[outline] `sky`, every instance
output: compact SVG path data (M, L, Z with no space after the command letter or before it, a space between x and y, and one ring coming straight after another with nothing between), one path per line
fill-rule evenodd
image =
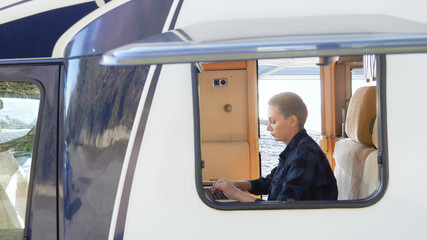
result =
M290 79L284 81L276 80L259 80L259 115L260 119L267 119L268 100L274 95L283 92L293 92L297 94L302 98L306 105L308 110L308 116L306 121L305 128L308 129L319 131L321 130L321 115L320 80L318 76L307 76L306 78L303 76L286 76Z

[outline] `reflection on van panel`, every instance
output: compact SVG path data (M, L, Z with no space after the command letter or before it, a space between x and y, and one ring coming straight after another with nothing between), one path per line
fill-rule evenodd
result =
M336 0L321 2L308 0L289 4L285 1L239 1L148 0L75 1L59 2L34 0L30 1L10 1L0 4L0 239L201 239L212 239L219 235L237 239L293 238L364 239L423 239L427 233L422 223L427 213L426 196L421 190L426 185L424 153L425 113L418 103L424 102L424 64L427 60L427 2L415 0L405 1L406 9L402 11L403 1L395 0L385 3L362 0L350 8ZM307 130L324 152L337 180L339 200L329 201L286 200L243 203L233 199L217 200L203 190L217 179L250 180L269 173L277 164L278 154L287 147L265 133L267 120L265 99L277 93L287 91L299 94L309 107ZM267 196L255 196L265 201Z

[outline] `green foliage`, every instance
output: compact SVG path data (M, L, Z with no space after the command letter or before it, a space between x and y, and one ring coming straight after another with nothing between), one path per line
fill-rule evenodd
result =
M34 99L40 99L40 92L37 86L31 83L19 82L0 82L0 97L6 97Z

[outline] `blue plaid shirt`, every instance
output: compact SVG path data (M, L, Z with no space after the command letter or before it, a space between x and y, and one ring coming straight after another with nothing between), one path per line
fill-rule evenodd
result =
M336 181L329 163L325 155L317 143L307 134L304 128L295 135L280 155L279 159L279 163L271 172L268 176L254 180L250 180L252 186L251 193L258 195L263 195L268 194L268 200L286 201L291 199L296 200L336 200L338 193Z

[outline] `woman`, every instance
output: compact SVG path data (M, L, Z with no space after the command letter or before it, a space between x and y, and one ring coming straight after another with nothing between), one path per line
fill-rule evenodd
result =
M276 141L283 141L287 146L279 156L279 163L266 178L262 177L254 180L238 181L233 181L226 179L220 179L214 183L213 187L214 191L223 191L229 198L245 202L261 201L251 194L260 195L268 194L268 200L288 201L289 200L336 200L338 193L336 181L328 160L319 146L306 132L304 125L308 114L306 106L302 99L296 93L284 92L274 96L269 100L268 117L268 124L267 129Z

